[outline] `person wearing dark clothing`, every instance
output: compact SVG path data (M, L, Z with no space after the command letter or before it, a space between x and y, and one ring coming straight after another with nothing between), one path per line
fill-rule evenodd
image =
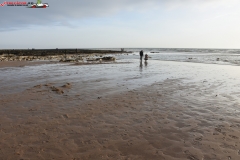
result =
M142 62L143 54L143 50L141 50L140 53L140 59Z

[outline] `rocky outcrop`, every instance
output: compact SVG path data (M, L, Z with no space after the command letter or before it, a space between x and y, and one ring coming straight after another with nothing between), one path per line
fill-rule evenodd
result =
M20 56L12 54L6 54L0 55L0 61L45 61L43 60L51 61L68 62L76 62L93 61L99 62L106 61L115 61L116 59L115 57L109 56L105 56L105 58L103 54L99 54L93 53L95 54L87 54L81 55L77 54L65 55L61 55L43 56Z
M87 61L100 61L98 62L107 61L114 61L117 59L114 57L112 57L108 56L110 57L106 57L94 58L87 58Z
M102 60L105 61L115 61L117 59L114 57L103 57Z

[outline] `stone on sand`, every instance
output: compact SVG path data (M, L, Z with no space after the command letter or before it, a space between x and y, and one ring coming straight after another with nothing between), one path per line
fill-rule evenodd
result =
M63 94L64 92L64 91L54 86L51 87L52 91L54 91L59 94Z

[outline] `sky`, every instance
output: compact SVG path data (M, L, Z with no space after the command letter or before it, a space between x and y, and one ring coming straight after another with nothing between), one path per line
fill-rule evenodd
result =
M240 19L240 0L42 0L42 3L48 3L49 7L45 9L38 8L34 9L21 6L8 6L0 7L0 49L54 48L227 48L240 49ZM0 0L1 4L5 0ZM16 2L12 0L8 2ZM21 2L25 1L17 0Z

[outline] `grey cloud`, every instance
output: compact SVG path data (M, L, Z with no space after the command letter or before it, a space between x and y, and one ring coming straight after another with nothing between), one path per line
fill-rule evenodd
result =
M96 17L106 16L114 14L122 10L145 9L146 6L150 7L150 6L154 7L157 4L159 4L159 0L126 0L84 0L78 1L68 0L64 1L54 0L42 1L44 3L49 3L50 7L46 9L34 9L23 7L24 6L19 7L15 7L5 6L0 8L1 17L0 22L0 31L12 30L19 29L32 25L54 25L56 24L65 26L74 27L68 21L75 20L79 20L83 18Z
M0 7L1 18L0 19L0 31L14 30L18 29L25 28L32 25L38 25L42 26L47 25L60 25L69 27L73 27L75 26L69 23L73 20L80 20L84 18L95 17L99 17L112 15L124 10L128 11L137 10L139 11L144 10L150 10L154 8L159 7L166 5L172 6L180 4L180 5L188 3L194 1L188 0L78 0L43 0L42 3L49 3L50 7L46 9L32 9L24 7L10 7L8 6ZM199 2L203 3L210 2L216 2L216 0L196 0L193 2ZM220 1L226 1L224 0L217 0ZM229 1L233 1L235 0L227 0Z

